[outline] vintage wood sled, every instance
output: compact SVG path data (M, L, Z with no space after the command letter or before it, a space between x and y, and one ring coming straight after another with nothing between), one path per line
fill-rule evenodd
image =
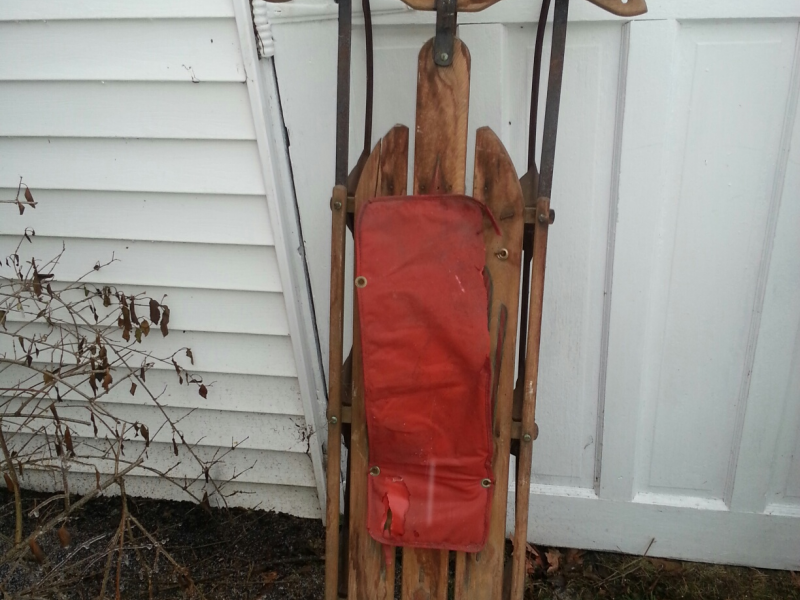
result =
M527 172L520 178L498 136L486 126L477 130L471 197L465 180L471 55L456 35L457 11L480 11L498 0L403 0L414 9L437 11L435 35L419 53L412 194L407 189L409 127L397 124L371 150L372 34L368 0L363 0L367 48L367 102L364 150L354 169L348 173L351 17L351 0L339 0L336 181L331 200L332 219L325 599L375 600L395 598L397 570L401 568L400 596L404 599L519 600L523 599L532 445L537 436L535 412L547 236L554 217L550 204L569 0L555 0L551 54L540 170L534 160L542 43L550 2L543 0L535 50ZM516 455L516 505L511 556L506 555L506 520L510 454ZM353 349L346 362L343 355L344 285L354 285ZM646 11L644 0L590 0L617 15L632 16ZM345 283L345 239L348 226L354 234L355 279ZM342 440L348 450L343 519L340 514Z

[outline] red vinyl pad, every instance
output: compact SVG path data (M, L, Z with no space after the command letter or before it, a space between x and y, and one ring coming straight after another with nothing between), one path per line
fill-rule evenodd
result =
M491 493L481 482L492 479L491 404L487 289L484 280L485 253L482 204L466 196L377 197L362 205L356 220L356 285L359 310L370 467L367 526L371 537L384 544L478 552L487 538Z

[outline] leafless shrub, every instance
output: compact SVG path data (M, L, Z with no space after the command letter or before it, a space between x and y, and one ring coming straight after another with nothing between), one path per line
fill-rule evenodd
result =
M161 402L165 389L157 389L146 381L151 368L174 369L177 385L193 386L204 399L210 391L201 378L185 368L194 364L192 350L184 346L163 357L150 350L153 338L169 336L170 307L161 299L129 294L115 287L91 285L85 282L88 275L111 268L116 258L94 264L77 281L61 282L56 275L66 247L49 259L34 258L35 232L29 227L0 266L0 445L3 480L14 496L15 528L0 562L0 590L6 591L8 582L31 555L38 564L49 561L37 539L56 529L61 546L70 546L70 516L92 498L116 485L122 501L120 525L106 543L101 598L111 586L119 599L123 552L126 544L137 550L143 542L169 562L179 583L189 595L198 594L187 569L176 563L162 545L127 509L126 476L148 473L170 482L207 510L212 502L226 504L225 481L216 481L211 473L240 442L209 457L198 451L197 441L186 440L179 423L192 411L179 415ZM22 494L27 479L54 474L62 489L41 503L27 516L38 524L25 536ZM134 395L156 409L151 423L131 419L124 397ZM73 503L70 496L70 474L94 475L95 488ZM51 564L50 575L31 583L27 590L16 590L23 595L40 594L66 577L66 568L55 572ZM38 206L30 189L20 180L16 197L0 203L16 205L20 213ZM169 467L156 468L147 460L157 442L161 453L171 454ZM140 557L145 569L149 563Z

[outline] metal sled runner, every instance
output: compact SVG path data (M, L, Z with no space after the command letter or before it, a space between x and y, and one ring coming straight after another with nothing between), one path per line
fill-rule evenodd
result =
M397 548L402 548L401 598L406 599L523 599L532 444L536 437L535 410L547 237L554 215L550 203L569 0L555 0L551 56L540 168L535 163L536 116L543 36L550 0L543 0L535 50L527 174L519 177L500 139L487 127L477 129L471 196L467 196L466 169L470 75L470 51L456 36L456 12L481 10L498 0L403 0L415 10L437 10L436 35L421 48L418 63L413 189L407 193L409 128L396 125L370 150L372 99L372 38L368 0L364 0L367 49L367 102L364 151L353 170L348 172L351 0L339 0L339 76L338 80L336 181L331 200L332 222L325 599L375 600L395 598ZM347 361L343 357L345 242L348 227L353 231L355 255L353 331L353 349ZM506 521L510 455L517 457L513 553L506 557ZM616 14L631 16L646 11L643 0L590 0ZM340 520L341 441L349 449L343 516Z

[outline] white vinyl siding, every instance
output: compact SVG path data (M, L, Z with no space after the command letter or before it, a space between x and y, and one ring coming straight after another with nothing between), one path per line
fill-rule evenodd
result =
M113 255L120 260L88 278L89 283L118 285L125 291L166 298L172 312L169 337L151 336L146 340L155 353L169 353L183 346L192 347L196 372L212 384L205 400L194 389L178 385L174 371L155 369L147 377L154 386L168 385L162 401L174 416L195 410L179 424L188 443L203 438L197 454L208 457L242 441L211 474L222 480L240 473L226 491L239 491L228 502L314 517L320 514L314 470L303 436L305 418L276 248L232 0L180 0L127 3L90 1L72 4L24 0L0 4L0 197L13 197L20 175L33 191L40 206L19 217L9 208L0 218L0 252L9 254L26 225L36 229L36 257L49 257L66 244L66 252L57 272L62 281L73 280ZM122 417L156 426L160 416L144 399L121 391L108 397ZM187 499L178 487L141 473L126 485L130 494ZM148 464L161 469L174 462L170 440L156 438L148 454ZM72 471L72 492L94 488L94 473L76 468ZM49 475L30 474L23 484L46 489L54 485ZM197 477L187 461L175 475Z

